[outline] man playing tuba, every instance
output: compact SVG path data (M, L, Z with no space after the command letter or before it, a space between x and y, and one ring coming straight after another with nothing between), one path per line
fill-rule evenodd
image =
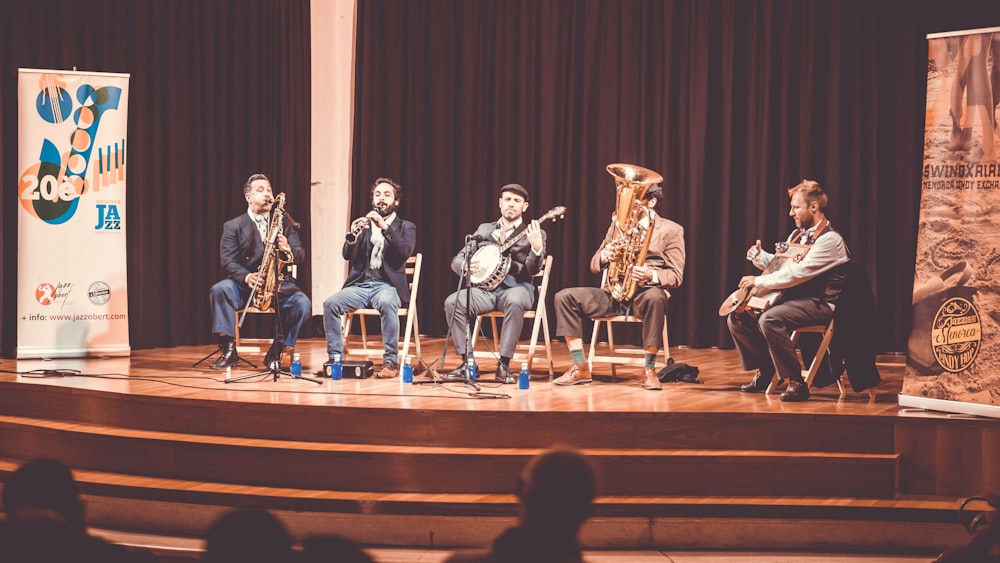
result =
M608 270L618 275L608 276L606 271L604 287L574 287L561 290L555 295L556 335L565 337L573 362L572 368L552 383L563 386L591 383L592 379L583 348L582 323L584 318L624 314L631 314L642 319L642 338L644 350L644 379L641 387L648 390L662 389L654 366L662 338L668 289L677 287L682 283L685 255L683 229L680 225L657 214L654 209L662 196L662 188L656 183L641 191L638 198L622 197L622 182L619 181L618 207L626 209L618 209L601 244L591 259L590 267L593 274ZM607 169L615 176L618 172L613 167L629 167L628 176L634 176L636 170L662 179L659 175L641 168L613 164ZM631 224L620 224L619 217L633 217Z

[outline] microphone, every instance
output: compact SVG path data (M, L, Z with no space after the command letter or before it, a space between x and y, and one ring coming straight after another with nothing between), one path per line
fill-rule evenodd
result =
M481 242L487 240L487 237L474 233L466 236L466 242Z
M289 212L285 211L284 217L287 222L288 226L295 230L299 230L301 224L294 219Z

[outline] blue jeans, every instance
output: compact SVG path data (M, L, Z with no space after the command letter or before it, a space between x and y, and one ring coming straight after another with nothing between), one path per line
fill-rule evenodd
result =
M213 320L212 330L214 334L221 334L231 337L235 337L234 330L236 320L235 311L243 306L250 292L241 291L241 286L232 280L227 279L214 284L210 291L210 303L212 308ZM311 315L311 304L309 298L300 289L290 295L281 294L275 297L280 303L280 331L277 338L279 342L287 346L294 347L302 325Z
M356 285L345 287L325 300L323 306L324 329L326 334L328 355L331 360L334 354L339 354L343 359L344 355L343 333L341 316L349 312L362 308L373 308L379 311L381 319L381 329L384 349L383 361L392 361L398 363L399 320L398 313L401 301L395 287L385 282L367 281Z

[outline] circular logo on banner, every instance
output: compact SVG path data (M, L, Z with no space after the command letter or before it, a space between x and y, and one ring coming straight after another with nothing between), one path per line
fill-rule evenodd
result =
M36 286L35 293L35 297L37 302L42 305L50 305L55 301L56 295L56 289L51 283L43 282Z
M91 302L96 305L105 305L110 299L110 286L104 282L98 281L90 285L88 292L88 296Z
M960 297L954 297L945 301L938 310L933 320L931 334L931 344L936 361L944 370L954 373L967 369L975 360L981 345L982 330L980 317L976 308L970 301Z

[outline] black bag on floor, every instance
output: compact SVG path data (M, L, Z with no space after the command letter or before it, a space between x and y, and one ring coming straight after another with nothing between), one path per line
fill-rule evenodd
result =
M374 365L372 361L347 361L343 363L343 369L342 374L344 379L366 379L372 377L374 373Z
M696 366L692 366L685 363L678 363L674 362L673 358L668 358L668 363L658 374L659 381L663 383L676 382L695 383L700 384L704 382L698 379L699 370Z

